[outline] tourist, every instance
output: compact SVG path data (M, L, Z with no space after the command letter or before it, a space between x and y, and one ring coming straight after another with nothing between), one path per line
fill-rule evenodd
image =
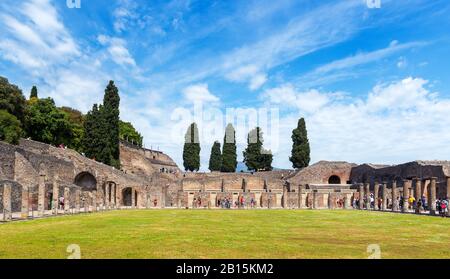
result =
M449 203L448 198L441 200L441 207L442 217L445 217L447 215Z
M420 198L417 202L416 212L419 213L421 213L422 205L422 201Z
M64 207L64 197L60 197L59 200L60 209L62 209L63 211Z
M438 212L440 216L441 213L441 200L439 199L437 199L435 203L436 205L436 209Z
M154 202L154 207L158 206L157 205L157 199L154 199L153 204Z
M421 199L422 207L425 209L423 210L428 210L428 208L426 198L424 195L422 195Z
M412 209L416 208L415 207L415 201L416 201L414 197L412 196L411 195L408 199L409 204L409 208Z

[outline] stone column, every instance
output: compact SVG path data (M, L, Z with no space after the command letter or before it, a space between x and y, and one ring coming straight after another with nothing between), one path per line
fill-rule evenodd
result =
M436 182L437 178L436 177L432 177L430 178L429 191L430 195L429 196L430 198L428 204L429 204L430 212L431 215L435 215L436 209Z
M313 192L313 202L312 207L313 209L317 209L318 207L318 197L317 192Z
M403 180L403 203L402 212L408 212L409 202L408 203L409 195L409 190L411 183L411 181L409 180Z
M420 209L418 205L419 200L421 200L422 193L421 192L421 179L417 178L415 178L413 182L414 184L416 205L415 211L416 213L420 213Z
M366 205L366 210L370 210L371 209L370 204L371 206L370 201L370 185L371 184L367 183L365 185L365 189Z
M287 192L288 193L287 189L287 185L283 185L283 199L282 197L283 202L282 206L285 210L288 206L288 202L287 201L288 199L287 194L288 196Z
M386 209L387 211L387 182L383 182L382 189L382 206L381 210L385 211Z
M109 182L108 181L105 185L105 206L107 210L110 209L110 186L111 186Z
M167 190L168 186L162 186L162 191L160 204L161 208L165 208L165 203Z
M450 177L446 177L446 198L449 199L450 199ZM450 209L448 212L450 213Z
M131 207L134 208L135 208L135 194L136 192L134 188L132 188L131 196L132 194L131 200L132 202Z
M392 183L392 211L396 211L398 210L397 205L398 207L397 200L397 191L396 180L393 180Z
M52 214L56 215L58 214L59 202L59 185L56 179L55 178L53 182L53 186L52 209Z
M43 216L45 211L45 174L41 172L39 175L38 194L38 216Z
M22 219L26 219L28 218L29 210L29 192L28 194L29 189L28 186L22 186L21 201L21 217Z
M347 209L354 209L352 208L351 199L351 194L349 198L349 194L345 194L344 199L344 208Z
M374 187L374 208L375 210L379 210L380 209L378 205L379 191L379 186L380 186L378 182L375 182Z
M93 212L96 212L97 210L97 192L98 191L94 190L92 192L92 202Z
M359 209L362 210L364 209L364 188L363 184L359 184Z
M9 182L5 182L3 185L3 220L6 221L11 221L12 219L12 184Z
M64 212L65 214L70 213L70 189L69 187L65 187L64 190Z
M302 209L303 205L302 198L303 189L303 185L299 185L298 188L298 208L301 209Z
M81 191L78 189L76 189L75 194L75 211L76 213L80 213L80 199Z

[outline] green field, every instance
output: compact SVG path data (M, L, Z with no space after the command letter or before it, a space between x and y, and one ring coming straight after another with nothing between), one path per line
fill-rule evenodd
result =
M378 244L381 249L381 258L450 258L450 219L437 217L357 211L265 210L209 210L144 210L140 211L124 210L104 212L87 215L65 216L22 222L15 222L0 225L0 258L67 258L69 254L66 250L68 245L75 244L80 245L82 258L260 258L368 258L367 245Z

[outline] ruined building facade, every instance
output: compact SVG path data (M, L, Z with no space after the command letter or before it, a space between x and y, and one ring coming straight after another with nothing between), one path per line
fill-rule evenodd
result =
M58 148L30 140L21 140L20 144L16 146L0 142L0 215L5 219L65 213L87 212L106 209L129 207L140 208L162 208L166 207L181 208L220 208L222 200L229 200L233 207L276 208L308 208L315 209L328 208L337 209L352 208L355 200L362 200L370 195L383 199L382 209L386 210L394 206L393 201L399 197L405 196L426 197L430 200L447 197L450 192L450 161L419 161L393 166L364 164L358 165L345 162L334 162L322 161L298 171L278 171L255 173L183 173L169 156L159 151L141 148L124 143L120 145L122 170L118 170L90 159L72 150ZM57 206L63 196L64 207ZM359 206L367 208L367 203Z

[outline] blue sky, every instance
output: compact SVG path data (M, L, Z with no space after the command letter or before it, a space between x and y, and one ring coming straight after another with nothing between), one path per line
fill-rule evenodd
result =
M369 8L365 0L325 1L292 0L268 1L207 1L81 0L81 7L70 9L64 0L28 0L24 1L2 0L0 4L0 74L21 87L27 96L33 84L38 86L41 97L53 97L58 105L68 105L85 112L102 99L104 87L112 78L121 90L121 119L132 122L144 136L146 146L165 151L181 165L183 133L190 121L200 121L202 150L202 170L206 169L212 141L222 139L226 120L224 115L227 109L278 110L266 131L266 145L274 152L274 167L290 168L291 132L300 116L306 118L313 160L341 160L359 163L369 162L391 164L420 159L447 159L450 154L448 120L450 109L450 33L450 3L445 0L437 1L417 0L405 1L381 0L381 8ZM242 128L238 140L240 157L245 144L246 129ZM199 119L194 118L194 104L202 105L204 115Z

